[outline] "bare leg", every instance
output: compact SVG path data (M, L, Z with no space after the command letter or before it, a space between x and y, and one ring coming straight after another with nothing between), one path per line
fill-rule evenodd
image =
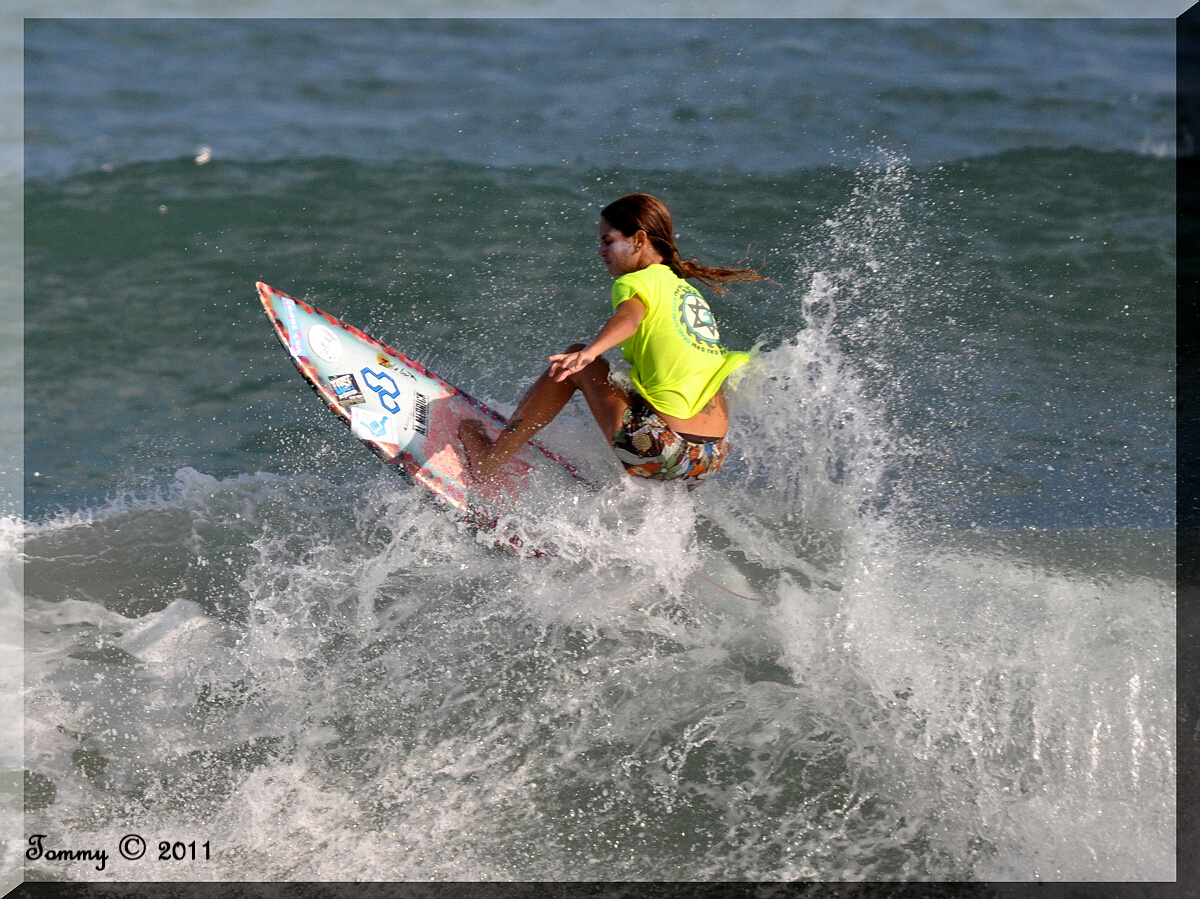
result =
M483 422L473 419L465 420L460 425L458 433L464 447L468 469L473 479L481 483L490 480L513 455L564 408L577 388L569 381L555 382L544 372L523 398L504 429L494 443L488 438Z
M508 460L538 432L558 415L577 390L583 393L594 416L607 438L611 438L620 426L621 417L630 404L630 397L620 388L608 382L608 364L602 359L597 359L585 368L560 382L554 380L545 371L524 396L507 425L494 443L487 436L483 423L473 419L462 422L458 432L464 448L468 469L473 479L481 483L490 480ZM574 345L568 352L581 350L584 345Z

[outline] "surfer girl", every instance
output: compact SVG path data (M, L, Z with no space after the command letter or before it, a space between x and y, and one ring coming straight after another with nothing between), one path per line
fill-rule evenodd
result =
M665 204L649 194L633 193L614 201L601 212L599 253L614 280L612 291L613 315L589 344L576 344L549 358L550 365L524 396L504 429L493 443L479 420L464 420L459 429L471 477L484 484L580 391L628 474L638 477L681 481L691 489L720 470L728 451L728 413L722 386L729 374L749 361L746 353L724 350L709 306L686 278L694 278L721 292L721 282L764 280L755 270L712 267L681 258L675 243L671 216ZM631 365L632 393L611 382L603 353L618 345Z

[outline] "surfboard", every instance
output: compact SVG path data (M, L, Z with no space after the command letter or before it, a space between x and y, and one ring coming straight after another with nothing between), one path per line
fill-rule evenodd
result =
M457 435L460 423L468 418L482 421L493 439L507 423L505 417L389 345L308 303L258 281L258 295L277 336L303 379L312 387L330 411L347 425L352 435L409 481L422 487L478 527L493 530L499 517L537 484L542 487L590 485L568 461L535 440L526 445L485 488L476 487L467 475L461 442ZM497 542L521 550L523 539L514 533Z

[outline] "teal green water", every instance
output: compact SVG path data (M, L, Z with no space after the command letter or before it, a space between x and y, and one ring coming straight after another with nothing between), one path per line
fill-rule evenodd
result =
M166 473L196 463L218 476L291 464L278 455L280 434L335 428L303 413L309 398L292 391L252 297L256 279L287 289L376 334L462 386L499 403L514 404L546 355L597 330L606 315L606 275L595 254L595 219L606 198L642 186L670 197L681 212L684 251L731 263L744 257L773 279L716 299L729 345L777 347L807 327L805 303L815 275L828 281L830 334L896 424L888 435L912 445L914 455L888 461L914 494L915 510L960 527L1170 527L1174 518L1174 418L1173 169L1169 161L1113 153L1016 151L926 170L889 161L778 177L623 174L590 169L579 178L550 169L514 172L436 161L383 166L332 160L289 164L154 163L27 185L28 374L33 395L53 394L53 404L30 403L25 444L41 475L26 481L29 513L96 501L153 468ZM949 461L956 468L953 480L936 475ZM97 357L108 369L92 375Z

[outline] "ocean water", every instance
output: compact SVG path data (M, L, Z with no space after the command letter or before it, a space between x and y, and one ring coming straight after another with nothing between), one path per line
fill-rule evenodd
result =
M4 864L33 878L96 880L1173 880L1175 876L1175 40L1170 21L29 20L25 33L25 511L0 523L5 572L25 579L24 829L56 847L107 847L108 865L24 857L12 843ZM357 324L503 411L510 411L551 352L594 333L606 317L609 280L595 253L598 209L633 189L659 194L674 211L682 252L719 264L745 260L772 280L709 295L728 346L758 350L731 390L733 458L719 477L693 494L625 478L580 404L544 432L601 489L517 526L554 543L555 557L529 560L496 548L358 446L297 378L254 296L260 279ZM159 842L202 847L198 858L159 859ZM131 862L116 847L133 832L151 849Z

